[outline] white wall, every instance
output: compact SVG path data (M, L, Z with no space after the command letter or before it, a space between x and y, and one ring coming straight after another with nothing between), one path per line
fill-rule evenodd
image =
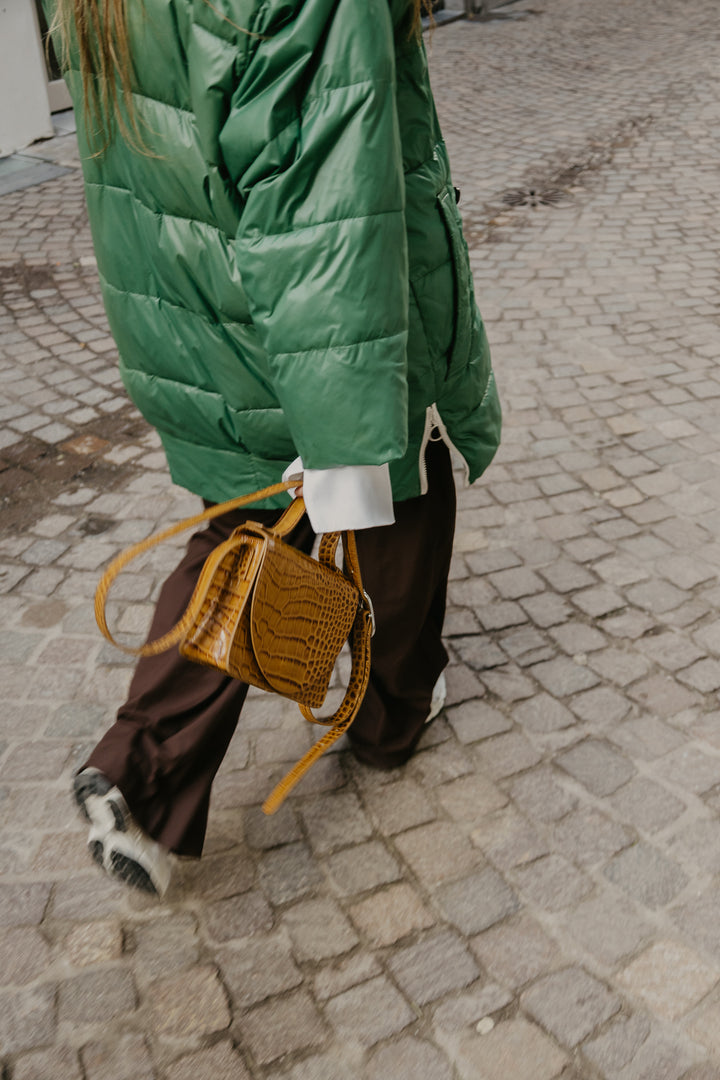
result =
M23 148L36 139L51 136L53 132L48 99L44 60L33 0L0 0L0 158Z

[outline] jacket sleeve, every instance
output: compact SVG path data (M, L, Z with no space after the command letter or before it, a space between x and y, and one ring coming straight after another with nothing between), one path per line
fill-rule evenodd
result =
M220 138L222 157L243 202L235 250L254 325L269 359L270 377L299 453L308 469L351 464L380 464L402 456L407 444L407 377L408 276L402 155L396 108L394 42L387 0L273 0L259 9L265 18L252 27L258 35L234 90Z

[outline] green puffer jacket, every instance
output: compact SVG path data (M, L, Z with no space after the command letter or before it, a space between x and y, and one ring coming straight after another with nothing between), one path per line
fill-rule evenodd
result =
M102 155L84 129L80 131L88 207L108 319L120 353L122 378L133 401L160 434L175 482L215 502L273 483L297 453L309 469L390 462L394 499L410 498L424 491L423 447L435 425L464 457L472 481L486 468L499 443L500 413L485 334L473 296L471 274L452 182L429 85L425 49L409 32L410 0L165 0L131 0L127 3L131 52L135 63L135 110L146 153L136 152L117 136ZM73 65L66 76L81 119L83 87Z

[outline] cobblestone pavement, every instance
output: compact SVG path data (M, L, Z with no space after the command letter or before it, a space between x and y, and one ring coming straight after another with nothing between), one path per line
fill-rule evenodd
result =
M0 1052L3 1080L355 1080L720 1080L720 618L720 478L718 289L720 76L716 0L534 1L524 18L444 26L431 38L434 80L468 226L478 294L487 321L506 412L504 448L484 481L462 495L447 628L452 657L447 708L406 768L385 774L359 767L343 749L317 765L275 819L263 818L258 805L277 776L309 743L293 706L253 695L216 785L206 856L183 864L164 903L151 901L106 882L89 861L67 791L73 767L111 719L130 671L94 630L90 599L101 567L117 550L197 503L170 485L156 440L123 397L100 303L77 169L0 199L0 420L2 630L0 634ZM172 552L165 551L119 582L115 618L122 630L140 632Z

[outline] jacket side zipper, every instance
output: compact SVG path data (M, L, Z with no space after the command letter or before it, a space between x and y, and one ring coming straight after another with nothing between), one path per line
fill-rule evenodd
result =
M442 420L436 402L426 408L425 425L419 455L419 469L421 488L421 494L426 494L428 490L428 482L426 460L426 450L429 442L442 441L461 458L464 468L464 484L469 485L469 464L453 443Z

